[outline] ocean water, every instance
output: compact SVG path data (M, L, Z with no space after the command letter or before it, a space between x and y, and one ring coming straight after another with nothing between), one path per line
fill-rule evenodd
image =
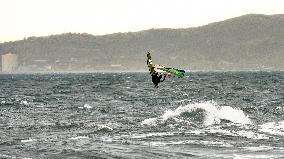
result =
M34 74L0 75L0 158L53 158L57 159L66 158L74 159L81 158L212 158L234 158L238 159L249 158L284 158L284 72L188 72L184 78L176 78L170 77L160 84L158 88L154 88L149 73L96 73L66 74Z

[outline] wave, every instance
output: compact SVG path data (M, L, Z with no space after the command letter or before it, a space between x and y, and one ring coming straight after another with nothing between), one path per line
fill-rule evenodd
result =
M252 124L251 120L249 118L242 110L228 106L219 106L216 102L212 101L208 101L204 102L191 104L188 104L184 106L179 106L177 109L173 110L168 110L163 113L162 116L155 118L149 118L144 120L141 124L144 125L155 126L159 124L169 123L173 124L178 123L182 123L191 125L195 125L200 124L206 126L207 126L215 124L219 124L223 121L225 122L229 122L241 124Z
M21 140L22 143L34 142L38 140L30 138L29 139Z
M260 145L256 147L252 146L253 147L241 147L244 149L255 152L260 152L267 151L271 150L278 149L277 147L266 146L264 145Z
M89 137L87 136L75 136L77 137L68 138L71 140L76 140L85 139L89 139Z
M87 103L86 104L85 103L83 107L79 107L77 108L84 109L89 109L93 108L93 106Z
M271 122L265 123L261 125L260 126L260 131L273 135L275 135L284 136L284 119L283 121L277 122Z

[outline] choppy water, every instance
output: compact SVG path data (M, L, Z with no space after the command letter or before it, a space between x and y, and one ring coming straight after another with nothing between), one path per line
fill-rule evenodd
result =
M169 78L156 89L151 82L151 79L147 73L109 73L75 74L0 75L0 158L136 158L284 158L284 72L237 72L215 73L200 73L187 73L186 78Z

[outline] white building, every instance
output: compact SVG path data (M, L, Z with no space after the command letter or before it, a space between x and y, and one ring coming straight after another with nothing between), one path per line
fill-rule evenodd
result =
M18 58L16 54L9 53L7 54L2 55L2 72L7 73L11 73L16 71L18 67Z

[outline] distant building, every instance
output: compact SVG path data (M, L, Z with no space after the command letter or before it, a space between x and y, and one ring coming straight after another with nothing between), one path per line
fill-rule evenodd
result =
M16 71L18 67L18 58L16 54L9 53L7 54L2 55L2 72L7 73L11 73Z

